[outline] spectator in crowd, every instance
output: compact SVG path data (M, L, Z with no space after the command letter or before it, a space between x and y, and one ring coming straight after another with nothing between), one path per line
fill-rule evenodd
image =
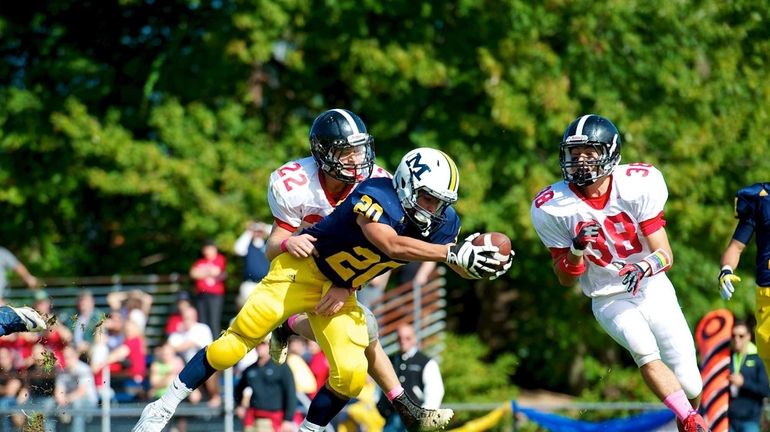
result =
M50 320L47 329L40 334L39 343L47 350L53 353L60 364L64 364L63 353L63 348L72 342L73 335L71 330L58 320ZM34 308L41 314L46 317L56 316L56 314L53 308L52 300L47 292L41 289L35 293L35 299Z
M73 345L79 354L82 355L89 352L93 343L96 328L103 323L107 316L106 314L95 306L95 300L90 290L84 290L79 293L75 311L64 315L63 323L72 330L73 336Z
M19 378L15 365L14 354L12 350L6 347L0 347L0 408L4 409L8 409L16 407L22 386L22 382ZM3 413L0 417L0 431L4 432L8 432L12 431L11 416Z
M329 368L330 366L328 360L317 342L313 340L307 340L307 350L310 356L308 364L316 380L317 386L316 390L313 394L309 395L311 399L325 384L329 376Z
M752 343L751 332L747 322L742 320L735 320L732 331L732 352L730 366L730 398L728 412L730 432L759 432L762 411L763 399L770 396L770 386L763 363L758 355L756 346Z
M296 390L292 372L287 364L278 364L271 361L268 344L264 341L256 346L258 357L256 362L245 370L235 390L235 398L239 403L236 410L237 416L243 420L245 432L293 432L297 429L293 419L297 404Z
M158 398L162 396L177 374L181 371L184 366L184 362L169 343L165 343L155 349L155 355L150 367L150 389L149 393L151 398Z
M138 289L134 289L130 291L118 291L109 293L107 297L107 302L112 312L118 312L124 317L136 323L142 331L144 331L151 308L152 304L152 296Z
M54 392L54 399L58 407L64 410L75 410L71 422L70 432L86 432L86 416L76 411L96 407L98 399L93 373L88 365L80 360L77 351L71 347L65 347L64 352L65 364L64 368L56 377Z
M201 249L201 257L194 262L190 270L190 276L195 282L196 307L201 322L208 325L214 335L220 335L225 289L225 281L227 277L226 268L226 259L219 251L213 240L206 240Z
M33 350L31 365L23 373L24 388L20 391L19 408L29 412L47 412L55 408L56 403L53 397L54 392L56 375L61 372L65 363L62 349L62 358L54 363L49 353L42 344L36 344ZM54 422L46 416L43 427L46 432L55 432ZM27 419L21 414L13 423L20 429Z
M118 392L129 394L136 398L143 396L143 383L146 377L147 370L146 359L146 345L143 332L135 322L128 320L123 323L124 340L121 345L109 351L109 355L98 360L92 358L91 367L95 370L101 370L105 365L109 365L112 376L113 388ZM120 315L116 313L113 319L119 319Z
M0 247L0 303L5 297L7 287L8 289L7 270L13 270L22 279L29 288L36 288L38 282L36 277L31 274L23 263L19 261L14 254L4 247Z
M234 247L235 254L244 258L244 273L243 280L240 286L237 301L238 309L242 306L248 296L258 283L269 272L270 261L266 255L267 239L270 234L272 226L263 222L251 221L247 224L247 228L236 241Z
M199 322L197 312L195 308L182 309L182 322L178 331L171 334L168 339L168 344L187 362L201 349L209 344L213 341L213 336L211 330L205 323ZM221 398L219 394L218 382L217 377L213 377L206 381L206 388L210 398L209 405L218 407L221 403Z
M314 375L305 359L306 351L306 339L300 336L294 335L289 338L288 353L286 362L289 366L292 372L297 391L310 397L315 395L319 388Z
M168 344L183 358L185 362L189 361L196 352L213 341L213 336L211 330L205 323L199 322L198 318L198 314L195 308L181 310L182 317L182 321L177 331L169 335Z
M443 381L438 364L435 360L419 350L415 329L410 325L406 324L400 326L397 330L397 338L399 345L399 353L391 357L396 372L403 387L412 400L418 401L423 408L435 409L440 407L444 394ZM406 431L399 415L393 411L391 407L384 398L380 398L378 408L387 421L383 432L391 432Z
M182 312L187 309L195 309L190 299L190 294L185 291L180 291L178 295L176 303L176 311L168 316L165 327L165 333L169 335L180 330L182 323Z

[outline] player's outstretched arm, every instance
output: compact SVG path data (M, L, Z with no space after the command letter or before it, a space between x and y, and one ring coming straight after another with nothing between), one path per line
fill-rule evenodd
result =
M405 261L425 261L446 262L448 245L440 245L431 243L405 236L400 236L390 225L374 222L363 215L358 215L357 222L361 228L365 236L374 246L391 259Z
M363 215L359 215L357 221L368 240L382 252L392 259L406 261L431 261L448 263L460 276L476 279L482 278L485 273L495 273L496 267L502 262L488 256L498 251L497 246L487 245L477 246L472 244L470 240L473 236L458 244L435 244L405 236L400 236L391 226L372 221Z

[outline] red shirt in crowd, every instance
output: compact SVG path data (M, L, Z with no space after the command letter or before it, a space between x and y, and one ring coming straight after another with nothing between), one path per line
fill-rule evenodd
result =
M206 277L208 278L197 279L195 282L195 289L196 293L206 293L218 295L224 295L225 292L224 277ZM194 262L193 267L212 266L218 267L220 270L220 275L225 275L226 265L226 260L223 254L218 254L212 259L200 258Z

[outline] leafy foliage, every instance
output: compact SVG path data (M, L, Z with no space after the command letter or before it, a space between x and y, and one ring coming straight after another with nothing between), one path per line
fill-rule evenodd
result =
M592 320L587 300L578 292L558 286L550 268L550 259L529 223L529 202L540 189L559 178L557 147L564 126L581 113L598 112L611 118L624 134L623 161L653 163L666 174L670 195L666 214L677 265L669 272L691 326L707 310L721 305L715 283L718 257L733 230L732 196L739 187L766 179L770 158L764 157L769 109L770 4L748 0L704 2L548 0L543 2L467 0L448 2L262 0L92 1L52 0L45 3L28 2L0 10L0 233L4 242L41 276L185 271L203 238L215 237L226 251L247 218L269 218L264 191L269 173L287 160L308 154L307 133L314 115L331 106L343 106L360 113L377 139L378 161L392 169L405 151L417 146L436 146L454 156L462 172L461 199L457 206L465 230L503 231L514 240L517 264L502 281L472 284L450 277L450 325L461 332L478 331L495 353L514 352L519 361L517 380L577 391L585 384L578 373L555 375L551 370L579 370L583 356L629 364ZM730 306L742 316L751 308L751 278L746 276ZM737 272L750 276L747 263Z

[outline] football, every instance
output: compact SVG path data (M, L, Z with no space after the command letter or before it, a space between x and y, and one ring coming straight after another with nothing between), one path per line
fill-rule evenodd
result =
M500 254L507 255L511 252L511 242L509 238L505 234L498 232L490 232L488 233L484 233L474 239L471 243L477 246L486 245L484 244L497 246Z

